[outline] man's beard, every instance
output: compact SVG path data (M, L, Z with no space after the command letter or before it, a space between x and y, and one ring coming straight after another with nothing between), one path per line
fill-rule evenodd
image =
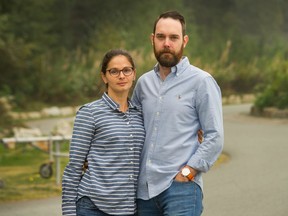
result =
M157 51L155 50L155 46L153 46L154 52L154 54L159 64L164 67L172 67L178 64L178 63L182 57L184 47L182 46L179 52L177 53L170 51L172 50L166 49L165 49L161 51Z

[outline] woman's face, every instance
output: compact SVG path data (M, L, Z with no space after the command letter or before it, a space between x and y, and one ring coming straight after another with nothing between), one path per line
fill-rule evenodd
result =
M108 85L108 94L111 95L111 94L116 95L126 93L128 94L136 77L136 73L131 64L126 57L122 55L118 55L118 56L113 57L110 61L107 66L107 70L105 74L102 71L102 78L104 82L104 83Z

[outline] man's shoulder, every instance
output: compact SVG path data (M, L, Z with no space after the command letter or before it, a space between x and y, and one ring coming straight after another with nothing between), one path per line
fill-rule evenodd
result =
M190 64L188 68L187 68L190 75L195 76L195 75L199 78L201 79L205 79L207 77L212 77L212 75L208 72L196 66Z
M150 79L155 75L156 75L154 70L150 70L150 71L144 73L139 77L138 81Z

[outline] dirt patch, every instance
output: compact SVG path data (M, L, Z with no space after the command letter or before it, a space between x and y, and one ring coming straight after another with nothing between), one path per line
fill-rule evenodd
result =
M219 168L222 164L226 163L230 160L230 156L225 152L222 152L221 154L215 163L213 167L214 168Z

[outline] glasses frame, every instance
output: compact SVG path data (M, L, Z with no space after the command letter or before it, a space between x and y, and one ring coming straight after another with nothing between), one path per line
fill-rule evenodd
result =
M134 67L125 67L120 70L116 68L107 69L106 71L108 71L111 76L114 77L118 77L120 75L121 71L124 76L129 76L135 71ZM127 74L124 73L125 68L126 69L131 69L131 73ZM111 70L116 70L117 72L117 74L111 73Z

